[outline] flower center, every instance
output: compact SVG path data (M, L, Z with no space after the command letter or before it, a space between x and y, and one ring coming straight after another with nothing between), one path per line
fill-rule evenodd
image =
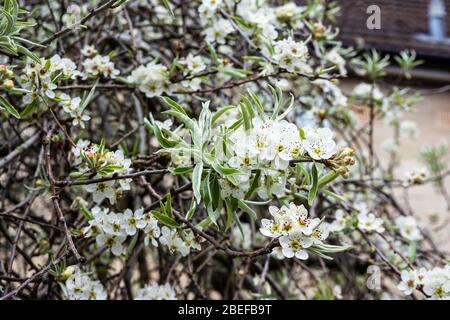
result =
M114 238L109 238L106 243L108 247L110 247L114 246L115 242Z
M306 218L300 218L299 217L298 222L301 226L307 226L309 224L309 220Z
M297 157L301 156L300 155L300 148L296 147L294 147L291 151L292 156Z
M280 152L281 152L286 148L282 145L278 145L277 147L277 151Z
M302 247L300 241L296 240L292 240L290 244L291 248L295 251L297 251L301 249Z
M434 291L435 295L439 297L441 297L443 293L443 288L440 286L439 286L435 288Z
M316 154L320 155L322 152L322 150L320 146L316 146L318 147L314 147L313 150Z
M279 232L279 228L278 224L273 224L271 227L271 228L272 233L277 233Z
M285 222L283 225L283 231L288 232L292 229L292 224L289 222Z
M314 237L319 238L320 238L322 234L320 230L316 229L315 231L314 229L313 235Z

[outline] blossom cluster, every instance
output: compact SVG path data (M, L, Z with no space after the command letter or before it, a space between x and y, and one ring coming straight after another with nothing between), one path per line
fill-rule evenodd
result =
M298 206L290 202L289 207L283 206L280 208L270 205L269 209L272 219L262 219L260 231L265 236L278 239L281 248L278 248L285 257L290 258L295 257L304 260L308 259L308 253L307 249L316 244L321 244L323 240L327 239L330 231L330 225L318 218L309 218L307 209L302 205Z
M77 68L76 64L69 58L62 58L57 54L48 59L42 58L38 61L28 58L21 79L22 89L24 90L23 101L25 105L37 106L39 101L43 101L48 106L48 100L58 102L62 108L72 119L72 125L84 128L86 121L90 120L90 116L84 113L88 101L84 101L79 97L72 97L65 93L58 92L58 82L65 80L74 80L78 77L85 79L89 77L94 78L100 76L113 78L119 74L118 70L114 68L114 63L111 62L109 56L100 56L93 47L87 46L81 51L86 55L94 56L92 58L88 58L83 61L84 72L80 72ZM7 83L9 87L12 83Z
M168 94L175 90L177 87L181 90L187 89L195 91L200 89L202 81L201 73L206 69L206 59L200 55L194 55L190 52L187 56L178 60L177 67L183 70L183 78L173 83L171 82L170 73L167 67L155 60L150 62L145 65L140 65L132 71L130 75L126 79L128 83L136 85L140 91L144 93L149 98L159 96L164 93Z
M100 55L94 47L90 46L85 46L82 50L82 54L88 57L83 62L84 71L82 75L82 79L92 78L96 78L101 76L105 78L114 78L119 75L120 71L116 69L114 64L111 60L109 56L104 56Z
M352 92L353 97L361 101L366 101L372 100L376 102L379 102L383 100L384 96L384 95L378 87L378 86L370 84L364 83L360 83L362 84L359 84L355 87L354 88Z
M101 247L105 246L110 249L114 255L119 256L125 251L124 243L128 235L133 237L139 230L143 230L146 236L146 242L151 241L155 243L155 238L159 237L160 231L156 218L148 214L144 216L144 210L141 208L135 211L127 209L122 213L116 213L106 208L96 206L90 210L91 216L87 226L82 230L83 235L88 237L95 236L97 245Z
M202 78L200 77L201 73L205 71L207 67L205 58L200 55L194 55L190 53L184 58L179 60L179 64L184 68L183 73L184 77L188 79L181 81L181 86L184 88L195 91L200 89Z
M204 30L205 39L210 43L225 47L231 38L230 35L239 32L247 36L258 45L268 61L267 68L271 68L270 64L274 63L290 72L311 73L313 69L307 60L309 52L304 41L296 41L290 36L286 36L284 30L288 29L293 31L304 27L303 19L309 14L307 7L299 6L292 2L287 3L280 6L271 6L268 1L241 0L236 6L236 13L239 18L236 22L223 14L228 4L225 0L203 0L198 10ZM346 76L345 61L338 49L334 48L328 51L324 49L321 56L327 67L331 65L337 68L341 75ZM319 23L313 25L318 38L322 36L329 30Z
M143 232L145 236L144 241L145 245L152 245L156 247L160 244L166 247L172 253L178 252L185 256L189 253L191 249L197 250L201 250L201 238L197 236L190 230L179 231L165 226L160 227L158 221L151 212L145 213L143 208L139 208L133 212L130 208L120 213L116 213L107 208L95 206L90 211L90 218L86 227L82 229L82 234L87 237L96 237L96 242L99 247L107 246L115 256L120 256L126 251L125 242L127 237L136 235L139 231Z
M405 186L416 185L418 185L423 184L428 177L428 172L426 169L422 167L423 168L417 168L408 172L407 171L406 177Z
M295 41L291 38L288 38L275 42L274 47L275 52L273 57L278 63L280 67L285 69L290 72L311 73L312 69L306 62L306 58L308 57L308 51L307 47L303 42L299 42Z
M120 149L113 151L106 150L103 141L100 145L92 143L90 141L80 139L72 149L72 153L74 157L73 162L78 168L78 172L74 173L73 176L81 177L92 173L97 180L115 174L126 174L130 172L131 160L124 157L124 152ZM84 187L87 192L92 193L94 202L100 204L104 199L108 199L111 204L116 203L118 194L125 190L130 190L131 178L118 179L119 188L115 188L116 183L116 179L107 180L89 184Z
M41 58L39 62L38 62L27 57L27 62L23 70L24 72L21 77L22 87L26 90L26 94L22 97L25 104L29 104L40 98L42 99L47 98L53 99L56 97L55 90L57 86L56 82L60 79L73 79L80 74L76 69L75 63L71 60L67 58L62 58L58 55L55 55L49 59Z
M13 70L9 67L7 65L1 64L0 65L0 88L7 90L10 90L14 88L14 83L12 79L14 74Z
M399 231L402 237L410 241L417 241L422 239L423 237L419 228L416 220L411 216L399 216L395 221L396 226L399 228Z
M73 265L63 271L66 261L62 256L47 280L61 282L63 296L68 299L102 299L132 296L110 271L127 260L125 267L135 268L142 258L153 267L148 277L160 279L137 290L137 300L177 299L177 295L189 298L219 292L228 299L230 291L242 297L252 289L247 281L240 282L241 266L223 291L213 283L204 268L221 268L213 255L247 256L259 261L271 250L271 258L289 259L278 265L290 267L294 259L306 260L312 255L331 260L327 254L355 248L344 269L359 272L354 263L375 262L394 276L403 270L399 287L408 296L417 289L432 298L449 299L449 266L433 268L444 254L423 249L425 233L416 220L408 201L397 201L397 192L391 192L399 181L407 197L407 189L430 181L448 199L442 177L446 171L445 155L431 149L424 152L432 179L426 169L416 168L400 180L396 176L400 138L417 136L417 124L402 119L402 112L414 105L406 89L388 89L385 81L379 81L387 62L374 52L365 61L349 60L357 51L343 48L336 37L339 30L327 25L338 11L331 2L310 1L304 6L288 1L246 0L216 0L182 1L182 6L168 0L122 1L95 10L95 2L80 5L52 2L32 14L40 24L33 33L19 32L9 39L13 43L22 36L31 36L22 49L0 58L0 89L7 93L1 96L2 136L14 133L0 160L0 185L10 184L16 196L7 194L1 209L10 214L32 204L21 200L31 189L38 203L46 203L49 194L62 220L30 211L29 218L43 222L33 226L43 232L28 234L7 219L7 230L15 231L27 257L52 252L66 240L69 255L87 257L90 267L97 266L98 277ZM298 282L296 268L274 274L268 259L262 276L253 277L253 267L244 277L255 281L254 297L296 296ZM333 280L346 281L338 269L336 275L322 280L315 298L332 298L356 292L345 283L335 284ZM374 122L382 118L396 133L382 145L390 154L388 160L373 153ZM345 94L340 88L338 79L347 75L347 65L358 66L372 83L361 83ZM203 264L180 258L204 249L203 240L216 247ZM371 122L361 122L355 108L371 106ZM23 276L16 256L1 287L12 275ZM62 222L63 232L47 240L47 228ZM85 16L92 27L66 43L80 27ZM66 27L61 33L50 21L55 12ZM142 284L144 272L133 272L131 286ZM46 134L53 134L39 149L32 142ZM39 44L42 35L51 42L41 51ZM28 288L21 295L32 297L35 291ZM311 264L310 280L314 280L316 266ZM7 40L1 42L1 52L9 45ZM20 177L11 177L7 171L20 173ZM169 263L173 272L162 272ZM271 276L280 283L264 281ZM12 97L21 95L22 105ZM321 264L322 273L326 276L326 265ZM128 258L138 254L138 262ZM331 182L351 176L347 181ZM349 245L330 245L335 241ZM5 294L12 294L10 284Z
M100 281L92 279L90 274L82 271L78 266L74 265L68 267L63 271L62 276L66 279L61 285L65 298L69 300L104 300L108 299L107 293L104 286ZM177 299L175 291L170 284L166 283L165 285L159 285L154 282L146 286L137 290L135 300L175 300Z
M278 121L272 120L262 120L256 117L252 121L252 128L246 129L241 127L230 136L232 154L228 160L229 167L238 168L245 174L239 175L240 187L238 191L225 182L224 188L225 196L232 195L239 199L249 186L249 180L253 169L261 169L261 184L258 190L258 195L263 198L267 198L274 194L279 196L285 193L286 175L284 171L288 168L290 161L298 160L303 156L308 156L316 160L323 160L330 159L338 150L334 138L333 132L327 128L311 129L307 127L304 131L304 138L301 137L299 128L295 124L282 120Z
M159 285L155 283L147 285L143 288L139 289L136 295L135 300L177 300L176 293L174 289L167 283L164 285Z
M368 232L375 232L382 233L385 231L383 219L376 216L375 213L371 211L366 203L355 203L355 209L359 212L357 216L358 226L361 230Z
M63 275L67 278L63 286L63 291L67 299L72 300L107 300L107 293L103 285L97 280L92 280L89 274L82 272L78 266L68 266L64 271Z
M175 229L170 228L164 225L161 229L161 236L158 241L163 245L167 247L171 253L179 252L183 256L188 255L191 249L197 250L201 250L201 242L204 240L196 234L194 234L192 230L185 230L179 231Z
M406 295L411 295L415 289L422 290L431 299L435 299L450 300L450 265L446 265L444 268L436 267L430 270L423 268L418 270L402 271L401 276L401 281L398 285L398 288Z
M29 58L24 69L24 74L21 76L22 86L25 91L23 98L23 102L27 105L33 105L40 101L52 100L59 103L62 108L72 119L72 125L84 128L85 126L84 122L90 120L90 117L84 112L86 105L80 97L72 97L65 93L57 92L58 82L62 80L74 79L81 75L73 61L68 58L62 58L58 55L54 55L49 59L40 59L40 63Z
M169 86L169 75L167 67L155 61L153 61L144 66L141 65L134 69L131 74L127 77L127 81L137 85L140 91L142 91L149 98L161 95L163 92L170 93Z

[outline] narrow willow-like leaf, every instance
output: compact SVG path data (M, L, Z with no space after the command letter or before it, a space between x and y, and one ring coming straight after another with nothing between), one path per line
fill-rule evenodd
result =
M170 4L168 0L162 0L163 3L166 8L170 13L174 18L175 16L172 9Z
M11 104L7 99L2 96L0 96L0 106L1 106L10 114L16 118L19 119L21 118L19 113L18 112Z
M337 172L335 171L331 171L321 177L320 178L318 182L319 186L325 185L331 182L341 175Z
M199 204L201 200L201 195L200 191L202 178L203 167L203 163L199 161L194 168L192 180L194 196L197 202L197 204Z
M318 174L317 169L315 164L313 164L311 173L311 177L312 183L311 187L309 191L308 198L308 204L311 205L312 205L316 196L318 189Z
M246 213L254 220L258 219L257 218L257 215L255 211L242 200L238 199L237 198L238 207Z
M17 51L25 55L36 62L36 63L41 64L41 62L38 56L37 56L29 50L23 46L21 45L17 45Z
M139 230L134 236L129 245L127 249L126 254L128 257L131 254L137 243L139 235Z
M169 106L179 112L187 116L187 114L185 110L177 102L166 96L161 96L162 100Z
M224 114L228 111L232 109L237 108L233 105L228 105L223 107L222 107L217 110L212 117L211 122L213 124Z
M191 220L195 211L196 207L196 204L194 200L192 200L191 203L190 208L186 214L186 217L185 215L186 220Z
M152 209L151 214L162 223L170 227L177 228L181 227L180 226L174 219L157 211L153 210Z
M323 189L321 189L321 192L327 196L328 196L339 201L343 202L347 202L347 200L343 197L329 190Z

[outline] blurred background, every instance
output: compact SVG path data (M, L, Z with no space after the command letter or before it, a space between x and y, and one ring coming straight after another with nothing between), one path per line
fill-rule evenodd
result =
M414 121L417 126L417 135L412 139L404 140L400 147L401 162L397 172L397 177L403 177L408 170L425 166L419 152L426 146L433 146L449 140L450 132L450 0L338 0L337 2L341 8L336 24L340 31L340 36L345 46L351 46L357 49L375 49L392 56L406 49L413 49L424 62L412 72L412 79L405 81L400 78L401 70L396 67L388 67L386 82L379 85L386 89L394 85L411 87L424 97L415 105L413 111L405 114L404 121ZM413 209L417 219L427 225L440 247L450 251L450 212L442 196L428 183L426 186L417 186L410 189L410 205ZM389 157L389 153L385 149L394 134L393 130L382 121L378 120L375 127L375 147L381 159ZM369 15L366 11L370 5L378 5L381 13L381 29L370 30L366 25ZM365 80L349 73L348 78L341 81L344 92L349 93L356 83ZM446 176L445 187L450 190L450 177ZM360 114L363 120L366 116L362 111ZM450 159L447 153L446 162Z

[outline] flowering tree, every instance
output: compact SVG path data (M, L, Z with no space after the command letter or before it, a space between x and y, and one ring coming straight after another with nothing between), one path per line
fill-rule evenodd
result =
M375 52L363 53L341 46L333 22L340 9L328 1L311 0L302 5L293 2L244 0L160 1L121 0L85 1L65 6L66 1L29 1L3 0L0 22L0 128L0 293L3 299L169 299L238 298L309 299L405 297L449 299L450 295L450 269L444 253L437 248L427 230L417 225L412 208L405 206L394 191L430 182L450 205L443 179L448 173L444 160L445 146L429 147L421 152L426 166L413 171L406 178L394 176L399 162L398 146L415 127L401 118L419 98L409 90L384 85L385 69L391 62L399 65L408 79L412 68L419 64L413 51L405 51L393 59ZM397 133L389 143L390 159L382 161L374 151L374 122L383 118ZM347 76L347 68L367 78L356 86L352 92L344 95L338 80ZM368 110L368 122L361 121L354 112L356 106Z

